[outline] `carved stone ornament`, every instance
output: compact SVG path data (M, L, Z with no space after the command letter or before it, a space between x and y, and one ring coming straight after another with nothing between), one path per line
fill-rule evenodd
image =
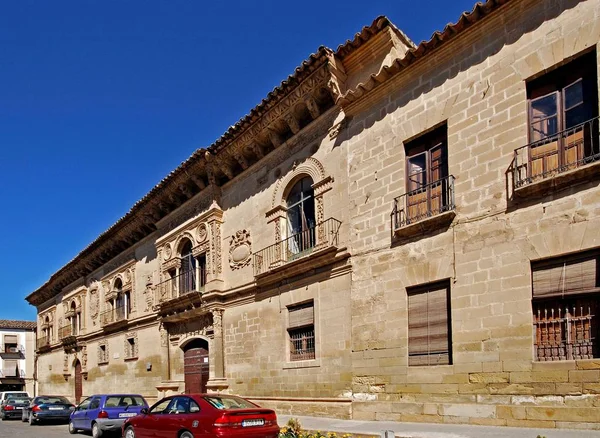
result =
M199 243L206 241L208 235L208 231L207 227L205 223L201 223L197 228L197 239Z
M246 266L250 263L252 251L251 250L251 239L249 231L245 230L239 230L230 238L229 247L229 263L232 270L240 269Z
M171 245L167 243L164 247L163 253L164 257L164 260L168 260L171 258L172 254L172 249Z
M90 297L89 298L89 303L90 315L93 321L94 325L99 313L99 293L98 288L92 288L89 292Z

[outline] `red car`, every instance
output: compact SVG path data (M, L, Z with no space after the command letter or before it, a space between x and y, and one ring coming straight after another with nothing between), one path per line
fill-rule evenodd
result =
M263 438L277 438L279 433L276 414L273 410L262 408L245 399L236 396L220 394L189 394L166 397L159 401L149 409L143 409L140 414L125 421L122 427L122 437L127 438Z

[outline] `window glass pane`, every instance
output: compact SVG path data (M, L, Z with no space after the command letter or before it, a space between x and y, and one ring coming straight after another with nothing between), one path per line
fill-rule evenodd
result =
M531 122L535 122L548 117L557 115L557 95L558 94L554 93L531 101L531 115L532 119Z
M531 141L534 142L557 134L558 130L558 123L557 118L555 115L554 117L537 122L531 124Z
M287 198L287 206L289 207L295 204L300 201L302 192L302 180L301 180L294 185L289 194Z
M255 408L257 406L248 401L234 396L208 396L203 398L213 406L218 409L248 409Z
M195 413L200 411L200 408L196 402L192 400L190 400L190 407L189 412L191 413Z
M302 230L302 223L301 206L297 205L290 209L287 214L288 216L288 236L298 233Z
M590 119L591 118L589 112L584 105L579 105L565 112L565 129L568 129L578 125Z
M302 203L303 209L303 222L302 226L303 230L307 230L309 228L314 227L315 223L315 209L314 202L313 198L311 198Z
M165 412L172 400L170 399L166 399L168 400L163 400L159 402L150 409L150 412L156 414Z
M426 169L426 155L427 154L423 153L409 158L409 185L408 190L411 191L416 190L422 187L427 184Z
M579 104L583 103L583 81L580 80L564 88L565 103L564 106L566 110L567 110Z

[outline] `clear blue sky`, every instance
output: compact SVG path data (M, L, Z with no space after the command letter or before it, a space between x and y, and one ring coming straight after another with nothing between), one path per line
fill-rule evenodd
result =
M334 49L380 15L386 15L417 43L473 7L475 0L366 0L304 1L291 4L279 1L121 0L4 1L0 6L0 225L0 319L35 319L35 309L23 300L121 216L150 189L196 149L207 146L244 115L322 44Z

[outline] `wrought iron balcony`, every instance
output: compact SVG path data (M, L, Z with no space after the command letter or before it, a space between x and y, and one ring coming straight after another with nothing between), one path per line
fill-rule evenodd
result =
M7 378L25 378L25 371L17 368L3 368L0 372L0 377Z
M198 266L198 268L184 271L158 284L156 290L156 303L160 303L164 302L193 293L200 294L204 292L204 286L206 283L206 269Z
M452 175L423 186L416 190L410 191L394 199L394 207L392 213L392 226L394 231L397 235L402 234L402 230L407 228L413 224L422 223L427 220L440 217L446 213L453 212L446 218L450 220L454 217L455 204L454 187L454 178Z
M283 240L267 247L259 251L254 254L254 275L258 276L267 272L272 269L279 267L294 261L308 256L315 252L320 250L337 246L339 239L339 231L341 223L338 219L330 218L322 222L299 233L294 234Z
M600 162L599 118L596 117L574 127L519 148L514 151L514 159L512 168L513 176L513 183L515 191L538 182L556 177L591 164Z
M119 306L112 309L102 312L100 316L101 325L104 326L115 323L127 320L127 313L124 306Z
M46 336L42 337L39 337L36 342L36 346L38 351L40 350L49 349L50 345L50 338Z
M0 347L0 354L5 355L19 355L19 356L25 353L25 348L23 345L17 344L5 344Z
M73 329L72 325L68 324L70 325L66 325L59 328L59 338L62 340L76 335L75 331Z

